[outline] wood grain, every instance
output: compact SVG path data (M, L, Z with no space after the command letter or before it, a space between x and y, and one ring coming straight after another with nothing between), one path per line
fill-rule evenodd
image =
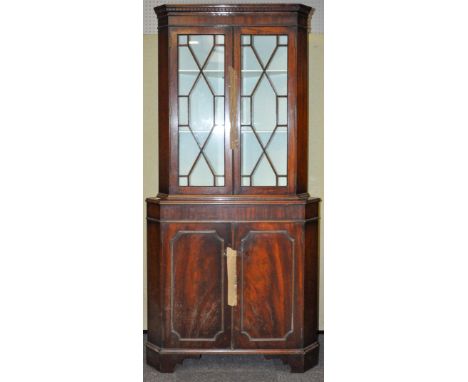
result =
M250 341L278 340L283 341L293 332L294 278L295 268L294 240L287 231L275 230L273 231L250 231L241 241L240 253L241 257L240 271L241 333L249 337Z
M239 250L238 272L239 304L234 310L233 342L235 348L289 348L300 347L302 320L302 304L301 293L302 289L303 225L299 223L238 223L234 232L235 247Z
M180 341L189 340L201 340L214 341L217 335L224 331L223 320L224 302L224 272L223 265L224 239L213 230L186 230L178 232L171 240L171 332L178 336ZM206 272L211 276L207 278Z
M168 347L191 348L205 348L210 347L221 348L228 347L230 343L231 319L230 311L226 303L227 286L226 263L224 253L225 248L229 243L229 224L172 224L163 223L162 246L165 255L163 261L163 271L166 275L163 287L163 303L166 308L163 315L164 329L164 336L163 341Z

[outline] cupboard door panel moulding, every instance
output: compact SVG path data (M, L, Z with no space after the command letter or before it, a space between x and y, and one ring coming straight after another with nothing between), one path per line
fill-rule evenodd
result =
M167 260L164 265L164 273L169 277L165 279L163 305L167 307L164 317L167 322L165 344L171 348L204 348L208 347L223 348L228 347L230 343L230 311L226 306L226 262L224 254L226 247L229 242L230 230L229 224L190 224L163 224L163 232L162 240L163 252L168 252Z
M244 348L294 348L300 340L302 323L297 304L301 286L297 281L302 274L301 269L302 225L287 223L256 223L252 224L239 224L236 231L236 244L239 249L239 307L234 310L234 322L238 325L234 327L236 346Z
M159 21L159 129L160 195L147 199L148 241L148 327L147 362L162 372L170 372L185 358L209 354L262 354L269 357L278 357L290 364L292 372L302 372L314 366L318 361L317 324L318 300L315 295L318 289L318 198L311 198L307 192L307 21L311 8L298 4L238 5L169 5L155 8Z

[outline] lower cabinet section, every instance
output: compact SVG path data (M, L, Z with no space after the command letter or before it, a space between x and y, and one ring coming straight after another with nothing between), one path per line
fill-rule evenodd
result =
M318 263L317 222L296 221L288 222L167 222L148 219L148 226L148 362L161 371L171 372L177 363L188 357L196 357L202 354L263 354L269 357L278 357L291 365L292 371L301 372L315 365L318 357L317 330L317 277ZM227 261L227 253L234 253L235 262ZM228 275L230 271L235 275L236 285ZM228 292L234 293L234 298L228 299Z

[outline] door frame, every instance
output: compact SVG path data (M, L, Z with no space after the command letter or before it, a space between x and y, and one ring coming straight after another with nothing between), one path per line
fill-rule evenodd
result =
M239 147L233 153L233 194L295 194L296 172L298 165L295 160L297 156L296 137L297 133L296 130L297 118L296 113L297 69L297 37L295 28L280 26L268 26L254 27L250 26L248 27L238 27L234 28L233 44L233 63L234 69L238 75L237 88L241 89L241 34L264 35L273 35L284 34L288 35L288 108L287 161L287 186L251 186L249 187L241 185L241 153L240 104L241 91L237 92L236 108L237 112L237 135L239 138Z
M169 159L170 157L169 194L232 194L233 190L232 154L229 137L230 125L229 112L230 114L228 70L232 64L232 45L233 37L232 28L223 26L215 27L173 27L169 28L168 60L169 84L169 118L170 144L168 148L159 148L170 151ZM179 186L179 141L178 132L179 128L178 111L178 35L207 35L224 34L224 50L225 54L224 71L225 78L224 85L224 137L224 163L225 181L224 186Z

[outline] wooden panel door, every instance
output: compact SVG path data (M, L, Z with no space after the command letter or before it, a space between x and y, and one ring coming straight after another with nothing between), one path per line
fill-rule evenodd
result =
M227 297L226 282L226 264L225 249L228 245L230 229L229 224L191 224L169 223L163 225L164 270L165 277L165 306L170 308L164 311L165 347L174 348L226 348L230 346L231 330L231 316L226 301Z
M238 303L234 308L233 341L235 348L296 348L300 346L302 322L301 313L303 289L301 280L303 276L302 269L303 255L302 251L303 231L302 225L291 223L257 223L253 224L239 224L235 229L235 248L237 249Z

